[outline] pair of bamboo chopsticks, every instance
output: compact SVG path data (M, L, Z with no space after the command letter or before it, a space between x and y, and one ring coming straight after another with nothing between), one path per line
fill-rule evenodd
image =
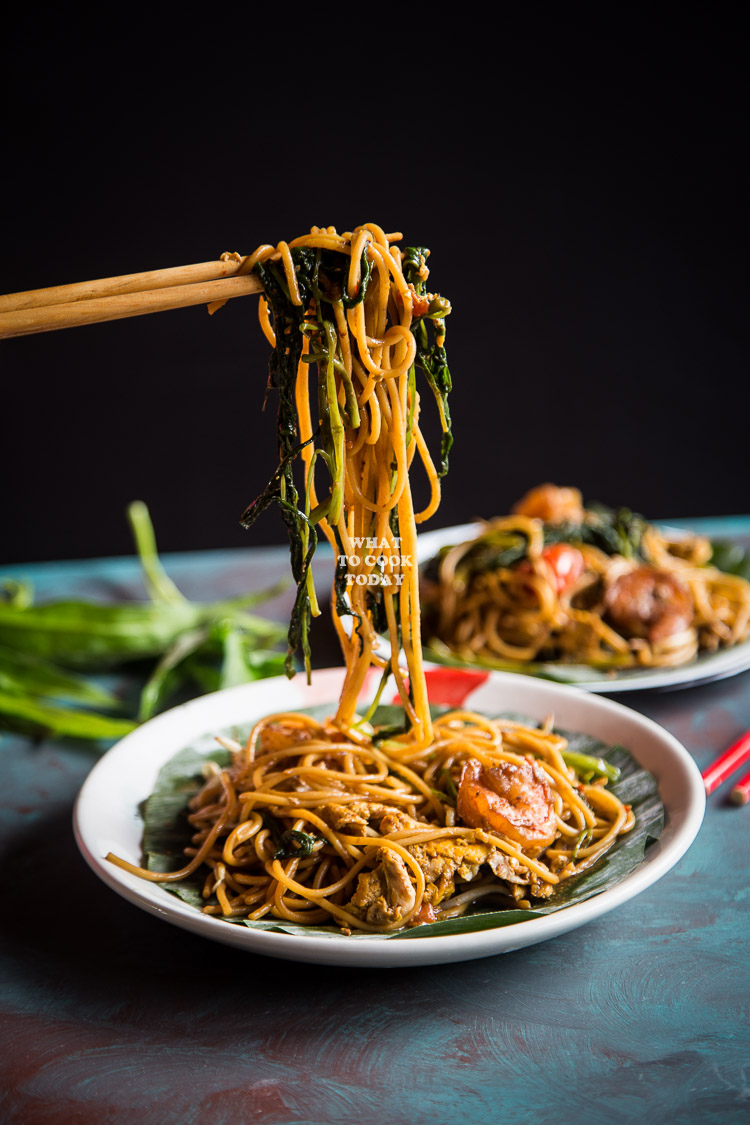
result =
M0 339L14 337L141 315L149 313L207 303L210 313L230 298L263 292L259 278L243 273L247 259L235 254L223 256L220 260L127 275L0 296Z
M750 758L750 730L734 743L702 773L706 793L710 794L723 783ZM735 784L730 793L730 799L734 804L744 805L750 803L750 772Z

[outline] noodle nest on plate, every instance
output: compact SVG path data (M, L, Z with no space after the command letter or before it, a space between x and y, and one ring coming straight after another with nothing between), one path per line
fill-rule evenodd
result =
M357 745L341 738L320 707L310 712L268 717L241 739L201 740L166 765L144 811L148 876L196 907L225 921L291 932L328 932L387 937L440 935L515 923L571 905L618 883L641 862L646 844L660 834L663 812L654 779L621 747L608 747L590 736L541 729L517 717L492 720L470 713L444 712L434 716L436 739L430 753L406 763L370 741ZM518 817L506 811L505 832L466 823L459 812L470 815L481 802L476 783L491 769L507 770L506 795L515 784ZM551 844L533 832L540 821L538 806L529 824L523 814L545 788L549 790ZM377 712L378 723L390 723L399 709L385 707Z

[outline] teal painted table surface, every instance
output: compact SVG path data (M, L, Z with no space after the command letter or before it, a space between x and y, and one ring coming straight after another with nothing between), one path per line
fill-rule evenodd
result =
M738 1122L750 1119L750 809L728 805L723 789L711 796L699 838L678 865L655 886L599 921L542 945L478 961L406 970L343 970L275 961L208 942L137 910L99 883L76 850L71 825L73 801L97 754L85 746L2 735L2 877L4 910L0 1012L1 1121L26 1125L151 1123L209 1125L256 1123L391 1125L575 1122ZM631 692L621 701L658 721L682 741L702 769L750 725L750 672L733 678L669 693ZM166 556L167 569L186 594L201 601L274 583L288 568L284 549L267 548ZM112 559L12 567L12 575L32 579L40 599L81 595L108 600L143 595L135 559ZM312 642L317 666L340 663L332 629L320 621ZM750 519L702 522L700 530L750 539ZM283 620L291 604L291 591L267 606L267 613ZM326 583L333 560L322 551L316 577Z

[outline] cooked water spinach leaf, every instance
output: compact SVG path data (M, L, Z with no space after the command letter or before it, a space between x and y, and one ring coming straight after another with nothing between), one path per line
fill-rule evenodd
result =
M559 730L568 741L568 753L618 778L608 788L633 809L637 823L631 832L619 838L613 847L593 868L560 885L549 900L531 909L480 910L458 918L426 924L391 935L366 934L370 940L403 940L477 932L527 921L579 903L618 884L639 867L650 844L660 837L664 822L664 810L655 778L621 745L610 746L588 734ZM162 767L153 792L142 808L144 822L143 849L147 868L159 871L175 870L184 863L183 850L190 840L191 830L186 817L187 802L203 782L202 771L207 760L223 767L231 758L212 738L204 737L179 753ZM267 918L254 922L227 917L220 921L266 930L302 935L342 937L338 926L305 926ZM201 910L208 900L202 894L206 874L196 873L187 880L161 888ZM377 726L392 725L399 708L390 706L378 709L372 720ZM332 709L331 705L307 709L316 718L326 717ZM241 741L249 731L241 729L225 732ZM506 716L533 726L535 721L514 713ZM345 940L357 940L365 935L354 934Z
M643 537L650 524L643 516L624 507L615 509L599 503L588 504L589 518L585 523L564 522L559 524L544 524L544 543L549 544L561 542L578 542L595 546L608 555L619 555L639 561L645 561Z
M712 546L712 553L709 563L726 573L738 576L750 582L750 550L738 543L729 541L713 541Z

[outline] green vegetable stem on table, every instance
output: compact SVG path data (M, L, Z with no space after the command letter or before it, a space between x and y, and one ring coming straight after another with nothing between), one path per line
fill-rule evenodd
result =
M145 504L135 501L127 510L150 602L106 604L83 601L58 601L35 606L29 584L7 580L0 588L0 726L26 733L95 740L119 738L161 708L177 692L197 694L284 672L284 655L275 648L285 638L285 627L249 612L250 608L278 594L285 583L261 592L211 603L195 603L187 600L164 570L157 553L153 527ZM82 671L101 672L135 661L150 661L149 675L140 695L136 717L123 714L123 704L115 694L81 675Z

